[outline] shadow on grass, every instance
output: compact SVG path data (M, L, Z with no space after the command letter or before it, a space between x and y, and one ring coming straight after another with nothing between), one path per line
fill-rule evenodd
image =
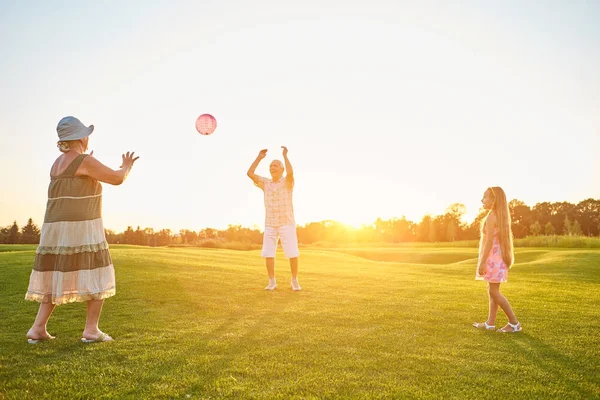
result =
M543 341L524 330L525 331L513 334L501 334L509 340L512 347L517 350L521 359L515 362L520 362L524 361L529 363L537 369L542 371L543 375L547 377L547 381L540 383L545 384L562 382L561 387L566 387L570 390L577 393L583 398L591 398L600 394L600 379L598 373L598 363L589 363L587 356L584 360L569 355L559 350L554 346Z

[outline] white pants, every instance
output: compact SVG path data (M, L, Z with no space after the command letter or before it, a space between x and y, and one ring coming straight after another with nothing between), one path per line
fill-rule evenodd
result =
M288 225L284 225L279 227L265 227L262 252L261 253L262 257L269 258L275 258L278 240L281 239L281 243L284 253L287 258L295 258L299 256L298 241L297 239L296 226L292 224Z

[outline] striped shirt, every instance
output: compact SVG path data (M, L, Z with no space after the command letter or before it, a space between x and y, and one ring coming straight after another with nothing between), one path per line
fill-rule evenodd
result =
M293 206L292 202L293 184L288 183L285 177L282 176L278 181L259 176L259 182L255 185L262 189L264 193L265 215L265 226L270 227L279 227L285 225L295 225Z

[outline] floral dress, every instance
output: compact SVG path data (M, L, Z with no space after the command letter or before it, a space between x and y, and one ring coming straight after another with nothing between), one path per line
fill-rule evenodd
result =
M498 283L507 282L508 278L508 268L502 257L500 242L498 236L498 230L495 226L493 234L493 243L489 254L485 255L487 257L485 265L485 273L482 275L479 274L478 267L476 270L476 280L483 280L492 283ZM480 247L480 252L477 267L481 260L483 248L483 243L485 243L485 236L482 241L482 245Z

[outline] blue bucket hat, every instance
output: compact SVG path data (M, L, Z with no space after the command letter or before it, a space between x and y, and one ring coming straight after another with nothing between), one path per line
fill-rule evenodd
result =
M72 116L68 116L61 119L58 124L56 129L59 137L59 141L66 141L79 140L89 136L94 130L94 125L87 127L78 119Z

